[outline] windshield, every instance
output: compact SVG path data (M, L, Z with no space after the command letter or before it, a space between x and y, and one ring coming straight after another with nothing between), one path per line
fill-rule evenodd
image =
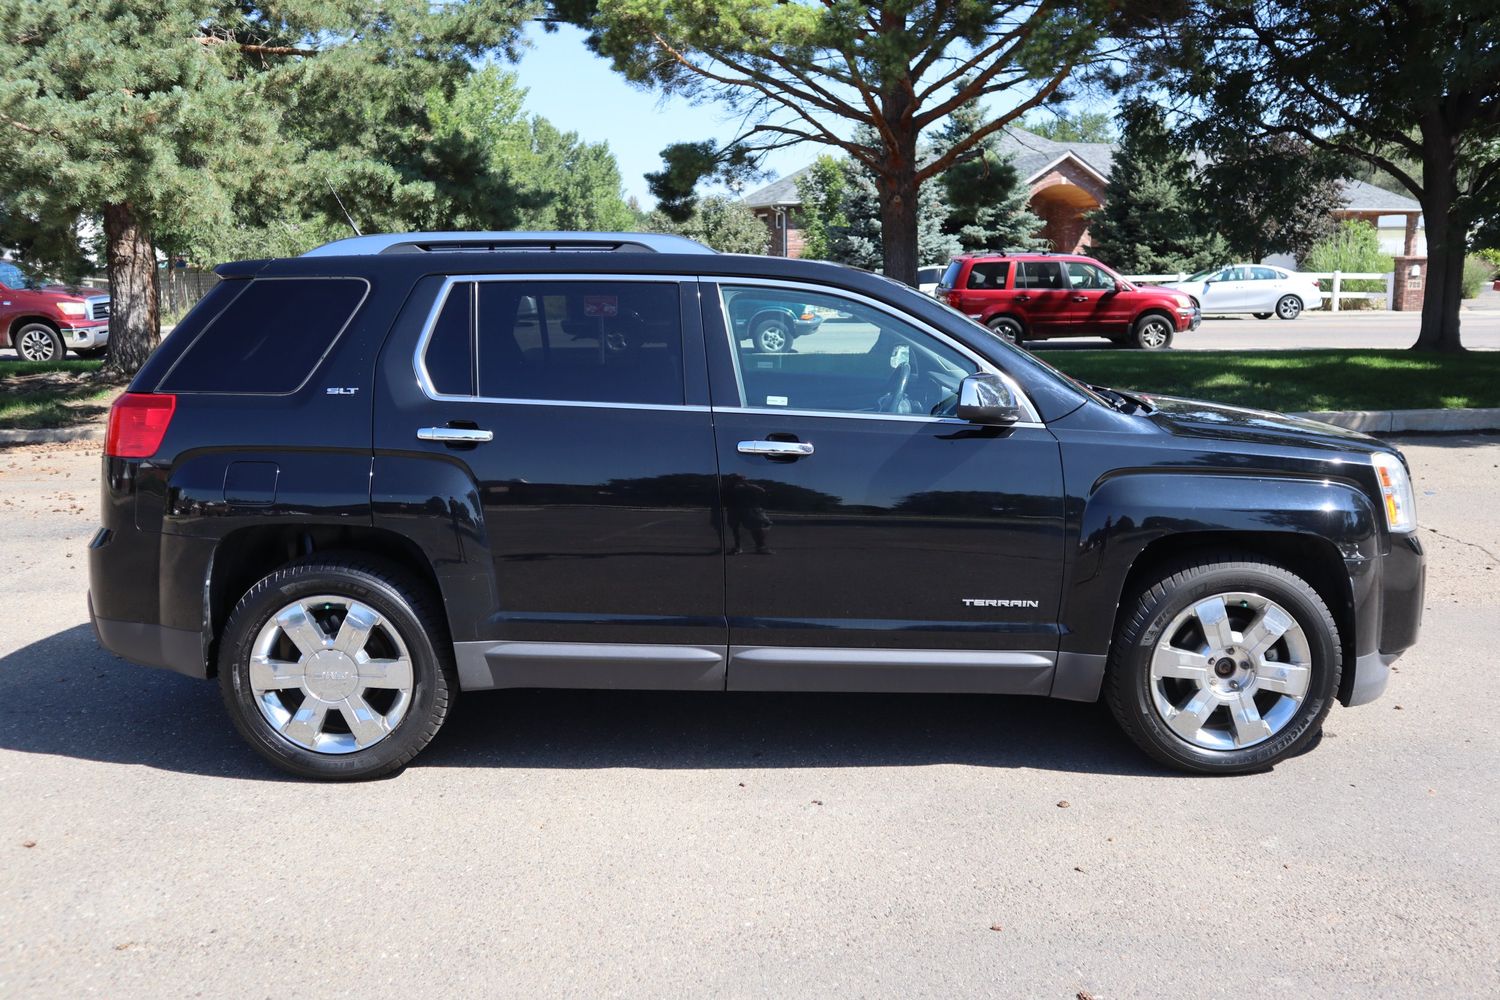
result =
M0 261L0 283L11 289L37 289L43 287L43 282L12 261Z

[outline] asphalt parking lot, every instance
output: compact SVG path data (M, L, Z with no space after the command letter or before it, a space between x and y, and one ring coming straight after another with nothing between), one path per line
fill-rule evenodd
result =
M526 692L471 695L419 763L391 780L347 787L299 783L270 772L232 732L213 685L130 665L99 651L87 624L85 546L95 526L97 443L0 450L0 546L7 574L0 645L0 996L456 996L1284 997L1492 995L1500 978L1500 737L1488 702L1500 612L1500 437L1406 439L1430 561L1425 633L1375 705L1332 713L1319 746L1270 773L1224 780L1161 771L1125 742L1100 707L1006 698Z

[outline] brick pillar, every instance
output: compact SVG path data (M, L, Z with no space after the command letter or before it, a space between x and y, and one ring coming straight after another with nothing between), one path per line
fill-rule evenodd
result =
M1392 296L1392 311L1420 311L1422 304L1427 266L1427 257L1403 256L1395 256L1394 261L1394 270Z

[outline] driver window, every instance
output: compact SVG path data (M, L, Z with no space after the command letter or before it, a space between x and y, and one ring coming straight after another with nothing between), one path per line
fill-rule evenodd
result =
M1072 289L1093 290L1105 289L1114 287L1113 279L1096 266L1082 261L1069 261L1067 267Z
M886 312L840 296L772 287L722 285L721 290L725 319L730 326L742 405L750 408L810 410L843 413L946 415L951 412L960 381L979 367L965 355L938 338Z

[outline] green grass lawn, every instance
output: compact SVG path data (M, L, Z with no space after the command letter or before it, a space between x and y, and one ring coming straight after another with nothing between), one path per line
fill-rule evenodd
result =
M32 362L0 361L0 429L60 427L87 422L104 414L115 396L122 390L116 386L100 386L91 376L102 365L100 361L65 360L60 362Z
M1080 380L1096 384L1279 411L1353 410L1500 407L1500 352L1474 352L1458 355L1425 355L1402 350L1327 350L1245 352L1103 350L1038 352L1039 357Z

